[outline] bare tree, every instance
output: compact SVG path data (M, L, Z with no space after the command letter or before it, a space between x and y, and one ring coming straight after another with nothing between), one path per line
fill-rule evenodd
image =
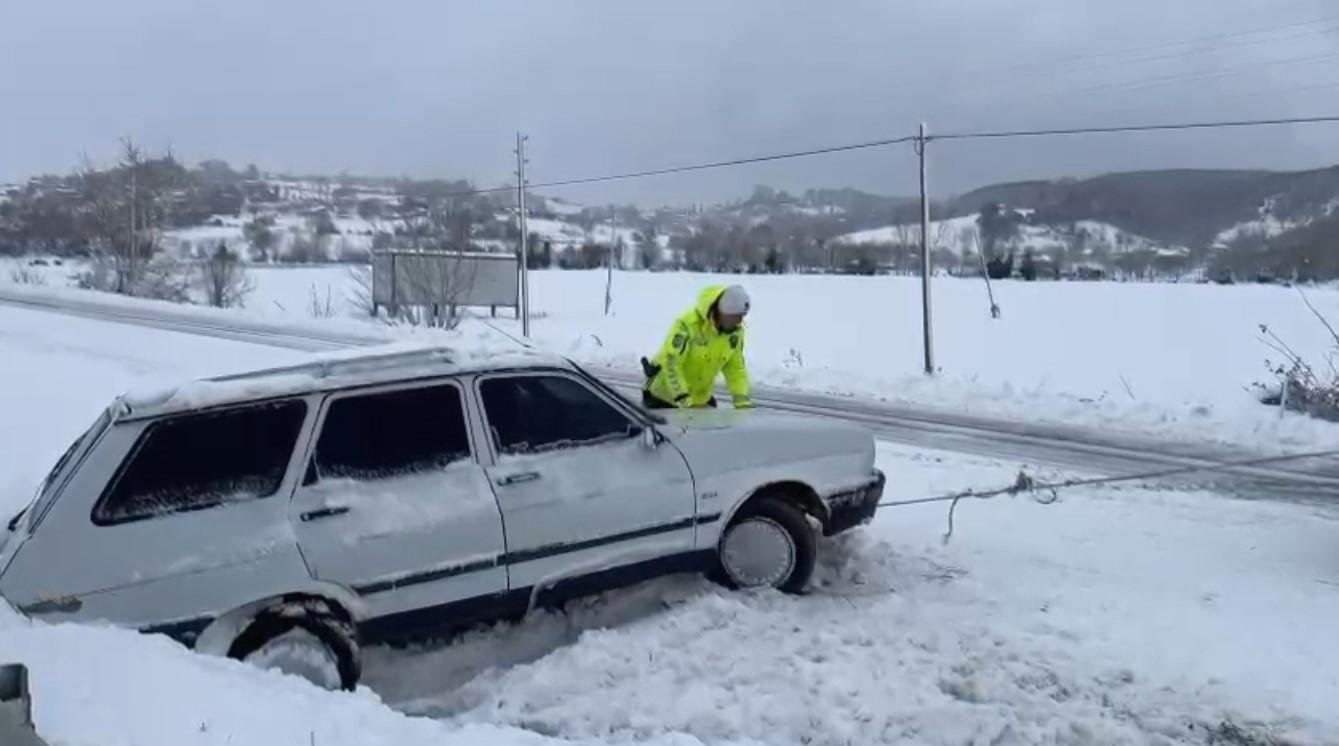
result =
M199 263L197 273L197 284L208 305L219 308L226 308L243 305L246 298L255 288L254 279L249 275L237 254L228 250L225 244L220 243L215 252L208 258Z
M323 260L324 254L321 236L314 232L296 226L291 229L291 241L289 245L287 256L289 261L297 263L311 263Z
M186 171L169 152L157 158L148 157L129 137L122 140L121 159L115 168L104 170L96 169L87 158L77 175L85 230L95 254L94 267L80 282L90 286L119 293L156 297L159 290L176 297L182 278L168 278L166 272L181 269L175 262L165 261L151 268L151 261L158 250L162 232L167 222L173 193L186 179Z
M478 263L470 260L463 252L427 252L418 254L406 253L397 256L396 271L397 295L407 300L396 312L397 319L416 325L453 330L461 321L460 307L472 291L476 282Z
M345 300L354 310L370 316L376 316L378 307L374 300L373 287L373 270L371 264L354 264L349 267L347 271L349 289L347 290Z
M274 246L277 238L273 230L275 219L271 216L265 216L246 223L243 228L243 235L250 244L252 248L254 258L262 262L271 260L271 250Z

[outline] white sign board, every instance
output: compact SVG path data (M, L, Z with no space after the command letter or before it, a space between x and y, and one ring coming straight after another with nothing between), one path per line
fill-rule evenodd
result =
M434 251L379 251L373 253L373 303L390 308L405 306L462 306L517 307L519 303L519 260L514 254L477 253Z

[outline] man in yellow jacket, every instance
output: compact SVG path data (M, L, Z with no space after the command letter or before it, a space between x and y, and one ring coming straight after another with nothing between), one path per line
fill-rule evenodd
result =
M750 383L744 358L745 340L744 319L750 309L750 298L740 285L708 287L701 292L695 306L676 319L661 349L651 361L643 360L647 379L643 393L643 401L648 408L692 408L717 406L713 391L717 377L723 374L735 408L751 408Z

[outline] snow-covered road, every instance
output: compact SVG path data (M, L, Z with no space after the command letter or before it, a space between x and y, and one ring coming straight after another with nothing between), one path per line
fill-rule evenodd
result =
M371 651L366 690L357 695L328 694L232 663L187 654L162 640L92 628L27 626L0 609L0 660L27 661L33 669L38 724L54 743L153 746L247 744L334 744L541 743L535 733L589 742L1036 744L1041 743L1264 743L1274 735L1302 743L1339 743L1339 649L1328 642L1339 611L1339 512L1332 506L1237 500L1205 492L1128 488L1072 491L1051 507L1020 499L962 504L953 542L943 546L944 511L932 506L881 512L874 524L827 546L816 586L808 597L727 593L694 578L673 578L580 603L568 611L469 634L456 644L425 649ZM0 433L0 510L12 512L64 445L113 394L125 388L291 360L298 352L225 339L0 307L0 410L6 413ZM884 443L879 453L893 499L1009 481L1019 466L1059 476L1026 460L956 454ZM437 723L400 717L377 698L403 712L431 716Z

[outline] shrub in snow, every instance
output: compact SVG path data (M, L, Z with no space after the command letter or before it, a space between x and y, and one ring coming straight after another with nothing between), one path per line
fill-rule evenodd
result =
M122 284L129 278L114 258L99 256L93 260L85 271L75 277L75 283L78 288L126 294L142 298L180 303L189 303L192 274L190 266L166 256L157 257L138 268L132 285L126 286Z
M1266 364L1278 379L1278 384L1272 387L1259 385L1265 391L1262 402L1329 421L1339 422L1339 369L1335 366L1334 355L1339 352L1339 334L1323 315L1316 309L1299 289L1299 293L1309 309L1331 334L1335 347L1325 358L1326 371L1319 371L1297 353L1266 325L1261 324L1260 329L1266 344L1284 357L1284 363L1276 364L1267 360Z
M45 276L39 271L18 262L14 262L8 274L10 282L21 285L40 286L47 285Z
M320 289L315 283L308 287L308 312L314 318L326 319L335 317L335 308L333 302L331 286L327 284L323 294Z
M217 249L209 258L202 261L196 266L196 283L208 305L218 308L226 308L243 305L245 299L255 288L254 280L249 275L239 256L220 243Z

